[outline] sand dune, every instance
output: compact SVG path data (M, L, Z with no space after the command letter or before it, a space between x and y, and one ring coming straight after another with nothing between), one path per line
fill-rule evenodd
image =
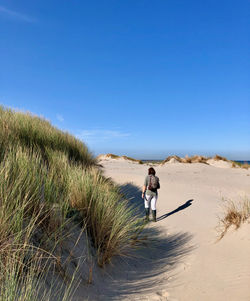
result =
M130 259L125 263L115 262L116 269L109 269L111 279L109 284L99 285L100 300L147 300L212 301L231 301L250 300L250 223L245 223L236 232L231 228L222 240L217 241L218 235L218 217L222 212L223 199L230 199L236 201L241 201L243 197L250 197L250 170L235 168L217 168L230 166L211 162L211 165L198 163L192 164L177 163L160 165L155 167L161 183L157 210L158 222L152 223L149 229L149 235L158 237L159 246L156 250L146 249L140 258ZM100 162L106 175L112 178L126 190L132 201L139 203L143 210L143 203L140 197L141 189L148 166L124 160L116 160L109 158L101 158Z
M186 156L182 158L178 156L174 155L168 157L157 165L163 166L164 165L180 163L190 164L199 163L210 165L215 167L224 168L239 168L239 165L235 164L235 162L222 157L217 155L212 158L208 158L203 156L199 156L197 155L190 157ZM97 157L97 158L99 162L104 161L114 162L118 160L119 161L125 161L131 163L138 163L142 164L142 161L138 160L125 156L119 156L112 154L102 154ZM247 165L248 169L250 166L248 165Z

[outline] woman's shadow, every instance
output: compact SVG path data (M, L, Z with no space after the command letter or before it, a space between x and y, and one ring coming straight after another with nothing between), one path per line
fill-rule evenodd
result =
M165 219L167 217L180 211L183 210L192 205L193 199L192 199L190 200L189 200L185 203L174 210L157 218L157 222L158 221Z

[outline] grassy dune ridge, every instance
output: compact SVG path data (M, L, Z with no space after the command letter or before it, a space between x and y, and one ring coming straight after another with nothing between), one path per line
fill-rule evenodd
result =
M71 135L63 132L54 127L47 121L36 116L34 116L29 113L14 112L11 110L7 110L0 106L0 140L1 156L3 156L3 152L6 150L7 146L12 147L15 145L19 145L23 148L29 149L29 151L34 151L40 154L45 161L47 160L47 152L52 151L59 151L67 155L70 161L87 167L96 164L96 160L83 143Z
M111 180L104 177L98 168L96 160L83 143L67 133L63 133L54 127L47 121L32 115L16 112L0 107L0 256L0 300L49 300L53 290L44 290L44 283L49 272L66 278L66 268L61 261L63 241L71 234L66 232L67 224L79 222L87 232L96 253L96 261L101 267L110 262L114 255L127 255L143 229L143 221L133 214L133 210L118 188ZM69 300L70 287L60 299Z
M109 153L110 154L103 155L103 154L98 156L97 159L98 160L102 159L103 157L107 158L116 159L123 159L137 163L142 164L143 164L143 161L141 160L134 159L134 158L123 155L124 156L119 156L115 154Z
M190 157L187 155L183 158L180 157L176 155L172 155L163 160L140 160L125 156L125 155L121 156L115 155L117 154L110 154L112 153L104 155L104 154L98 156L96 160L100 161L104 159L123 159L136 163L143 164L145 163L153 165L159 165L157 164L163 165L167 163L172 161L182 163L186 163L190 164L193 163L197 163L210 164L210 160L217 161L221 161L228 162L231 167L234 168L240 167L241 168L246 169L250 168L250 164L246 162L242 163L235 161L233 161L219 155L215 155L214 157L207 157L200 155L195 155Z
M161 162L161 164L164 164L168 162L172 159L173 161L173 158L176 162L183 163L198 163L209 164L209 160L220 161L222 161L230 163L232 168L239 167L247 169L250 167L250 165L246 163L241 163L234 161L228 159L219 155L215 155L214 157L206 157L199 155L195 155L190 157L186 155L184 158L174 155L167 157L166 159Z

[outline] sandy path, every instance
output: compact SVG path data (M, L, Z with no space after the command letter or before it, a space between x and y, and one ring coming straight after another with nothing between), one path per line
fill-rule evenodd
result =
M152 280L152 287L147 290L138 290L138 294L133 294L129 296L119 297L120 300L167 300L194 301L227 300L231 301L250 300L250 224L245 224L237 231L231 231L220 241L216 243L217 233L215 229L218 224L218 216L221 212L222 198L228 198L239 201L245 196L250 196L250 171L241 169L219 168L202 164L178 164L168 164L162 167L156 167L157 174L160 178L161 186L157 208L157 215L160 220L151 226L161 231L166 237L180 233L187 233L193 236L187 244L192 250L177 260L172 269L164 270ZM117 183L124 184L130 182L134 185L142 187L148 166L116 160L102 160L102 164L106 175L112 177ZM193 200L190 206L183 206L188 200ZM154 260L154 254L152 254L152 263ZM172 212L170 216L165 216L163 216ZM166 259L166 266L169 264Z

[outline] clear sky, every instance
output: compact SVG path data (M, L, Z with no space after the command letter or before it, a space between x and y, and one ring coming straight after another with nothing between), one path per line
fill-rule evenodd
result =
M70 132L83 140L95 154L108 153L124 154L139 158L164 158L170 154L189 155L195 154L212 155L216 153L235 159L250 160L250 2L246 0L235 1L227 0L189 0L102 0L98 1L70 0L0 0L0 103L8 107L31 111L46 118L59 128Z

